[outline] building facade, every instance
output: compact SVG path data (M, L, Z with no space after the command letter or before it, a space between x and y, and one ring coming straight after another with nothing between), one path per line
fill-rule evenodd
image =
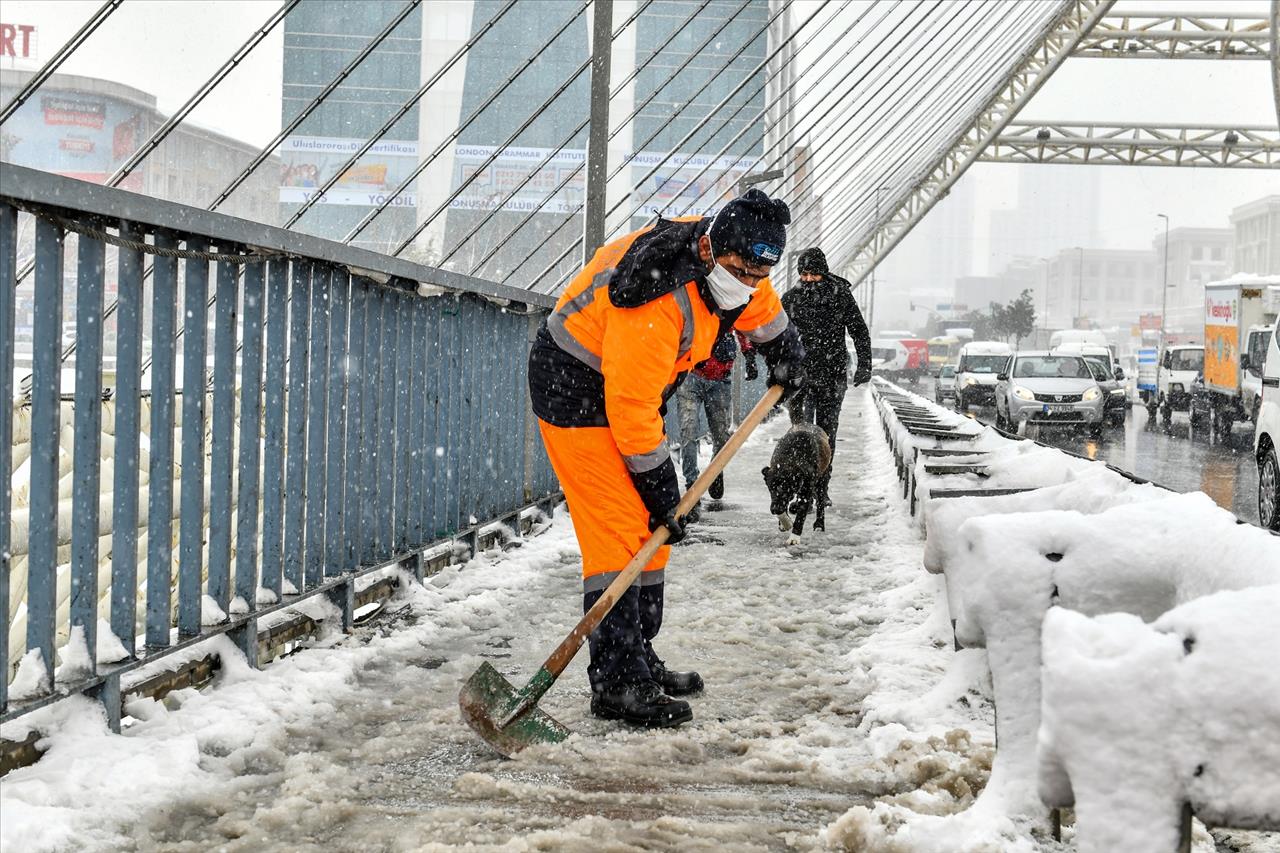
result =
M277 170L278 218L285 223L413 96L420 84L423 14L421 7L410 13L351 75L286 139L279 150L283 163ZM340 241L390 198L390 202L352 242L362 247L385 252L410 233L416 221L416 194L411 182L404 192L396 192L418 163L419 107L414 107L367 153L343 172L333 187L292 226L296 230ZM291 123L366 45L389 24L404 5L396 0L312 0L300 4L284 19L282 125Z
M1143 250L1108 250L1072 248L1060 250L1044 264L1045 288L1043 302L1046 329L1130 327L1138 323L1139 315L1160 307L1159 282L1155 252Z
M1280 274L1280 195L1270 195L1233 209L1230 218L1233 234L1234 256L1233 271L1267 275Z
M1170 230L1168 249L1167 329L1186 330L1201 324L1203 320L1205 284L1225 278L1232 272L1232 230L1227 228L1205 228L1179 227ZM1164 274L1164 236L1162 232L1151 241L1156 257L1156 273L1162 282ZM1149 310L1158 313L1161 309L1158 282L1155 301Z

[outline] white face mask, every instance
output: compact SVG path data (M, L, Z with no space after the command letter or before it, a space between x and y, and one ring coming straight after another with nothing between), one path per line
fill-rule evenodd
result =
M716 263L707 275L707 282L718 307L726 311L733 310L746 304L750 299L755 289L743 283L722 266ZM714 249L712 253L714 258Z

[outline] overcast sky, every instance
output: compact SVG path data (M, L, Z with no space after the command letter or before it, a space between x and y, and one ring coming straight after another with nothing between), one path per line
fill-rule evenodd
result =
M1267 62L1255 61L1075 60L1067 62L1019 118L1191 124L1233 123L1275 126L1276 118ZM155 94L163 111L174 111L280 4L274 0L218 0L209 3L178 0L128 0L61 70L112 79ZM1158 228L1156 212L1167 212L1175 225L1224 226L1231 207L1268 193L1280 193L1280 173L1266 171L1105 167L1102 219L1108 247L1145 247ZM277 29L191 117L194 122L258 144L266 143L280 128L281 33ZM100 4L97 0L4 0L2 18L8 22L38 25L40 61L49 57ZM1016 202L1017 173L1023 166L979 165L966 178L978 184L978 241L985 242L987 213ZM1225 8L1266 13L1268 0L1132 0L1118 4L1118 9L1199 10ZM801 60L840 49L819 38ZM819 0L796 0L796 18L805 17ZM852 3L842 13L841 21L858 13L861 3ZM832 26L822 30L829 42L844 26ZM986 255L979 245L975 258Z

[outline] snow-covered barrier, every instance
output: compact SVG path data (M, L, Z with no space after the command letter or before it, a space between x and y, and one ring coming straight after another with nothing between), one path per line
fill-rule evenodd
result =
M1113 614L1093 618L1057 607L1045 616L1043 634L1043 690L1039 784L1040 796L1050 805L1076 808L1076 848L1083 853L1166 853L1175 849L1184 831L1184 805L1208 826L1280 830L1280 769L1280 585L1211 594L1170 610L1148 625L1135 615Z
M936 445L935 429L920 431L917 425L950 423L950 412L886 383L876 388L880 413L904 483L904 495L921 500L927 572L945 575L945 605L959 646L985 648L999 740L989 782L969 811L948 819L894 816L888 807L875 812L887 837L905 845L948 836L978 844L1005 815L1033 831L1048 831L1049 809L1067 804L1068 795L1038 797L1036 739L1043 707L1057 701L1041 692L1041 634L1046 615L1071 609L1086 617L1123 612L1138 624L1155 621L1174 608L1221 592L1280 583L1280 538L1241 523L1202 493L1181 495L1140 480L1110 466L988 430L967 444ZM1228 823L1251 828L1253 810L1247 801ZM1124 786L1126 776L1113 765L1109 776L1096 780L1100 786ZM1148 682L1153 703L1170 696L1157 682ZM1228 813L1203 810L1205 821ZM1093 849L1129 849L1120 844Z
M991 780L983 796L1005 797L1020 809L1034 808L1035 745L1040 719L1041 626L1049 609L1058 605L1090 616L1121 611L1150 622L1178 605L1215 592L1280 583L1280 539L1258 528L1243 525L1201 492L1118 506L1092 516L1070 510L981 516L964 522L959 529L960 547L946 569L950 598L960 604L953 615L957 639L966 646L986 646L995 697L999 741Z

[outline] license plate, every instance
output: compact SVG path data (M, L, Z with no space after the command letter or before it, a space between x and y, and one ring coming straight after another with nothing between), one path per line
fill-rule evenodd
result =
M1070 405L1045 405L1043 408L1043 413L1048 414L1054 414L1069 413L1074 411L1074 407Z

